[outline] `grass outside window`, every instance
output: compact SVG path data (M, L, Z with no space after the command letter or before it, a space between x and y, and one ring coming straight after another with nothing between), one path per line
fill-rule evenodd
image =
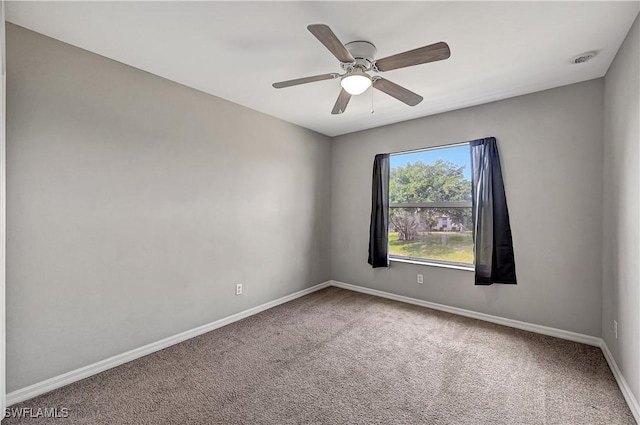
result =
M468 231L464 232L449 232L443 231L423 232L419 232L413 240L399 240L399 233L391 231L389 234L389 255L420 260L421 261L430 260L464 265L467 266L473 265L474 260L473 247L473 237L472 232Z

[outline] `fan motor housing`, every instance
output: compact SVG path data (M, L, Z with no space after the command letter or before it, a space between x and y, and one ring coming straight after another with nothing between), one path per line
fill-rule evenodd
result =
M366 41L354 41L344 45L354 58L356 61L356 66L366 70L371 70L377 50L375 46L371 43ZM348 70L352 66L349 64L342 64L342 69Z

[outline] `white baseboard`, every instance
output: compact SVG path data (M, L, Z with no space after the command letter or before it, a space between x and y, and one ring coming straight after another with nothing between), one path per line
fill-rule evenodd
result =
M604 340L601 340L600 347L608 364L632 413L637 423L640 424L640 405L635 397L628 384L621 372L613 356Z
M131 361L203 334L240 320L327 287L331 285L331 280L308 288L221 319L178 334L141 347L80 368L29 386L12 392L6 395L7 406L24 401L96 374Z
M458 315L532 332L590 345L600 347L601 343L601 338L559 329L501 317L436 303L390 293L336 281L331 281L331 285L342 288L363 293L425 307Z

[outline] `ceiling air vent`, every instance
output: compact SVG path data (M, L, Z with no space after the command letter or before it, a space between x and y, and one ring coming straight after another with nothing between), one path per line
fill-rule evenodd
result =
M575 57L571 60L571 63L575 64L579 64L587 62L596 56L596 51L591 51L593 52L589 52L583 53Z

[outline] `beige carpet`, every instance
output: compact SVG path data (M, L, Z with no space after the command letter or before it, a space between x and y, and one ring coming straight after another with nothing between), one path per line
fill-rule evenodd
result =
M29 423L74 424L481 424L631 424L635 423L599 348L592 347L335 288L328 288L21 404L12 407L67 407L69 419L4 419L2 425Z

